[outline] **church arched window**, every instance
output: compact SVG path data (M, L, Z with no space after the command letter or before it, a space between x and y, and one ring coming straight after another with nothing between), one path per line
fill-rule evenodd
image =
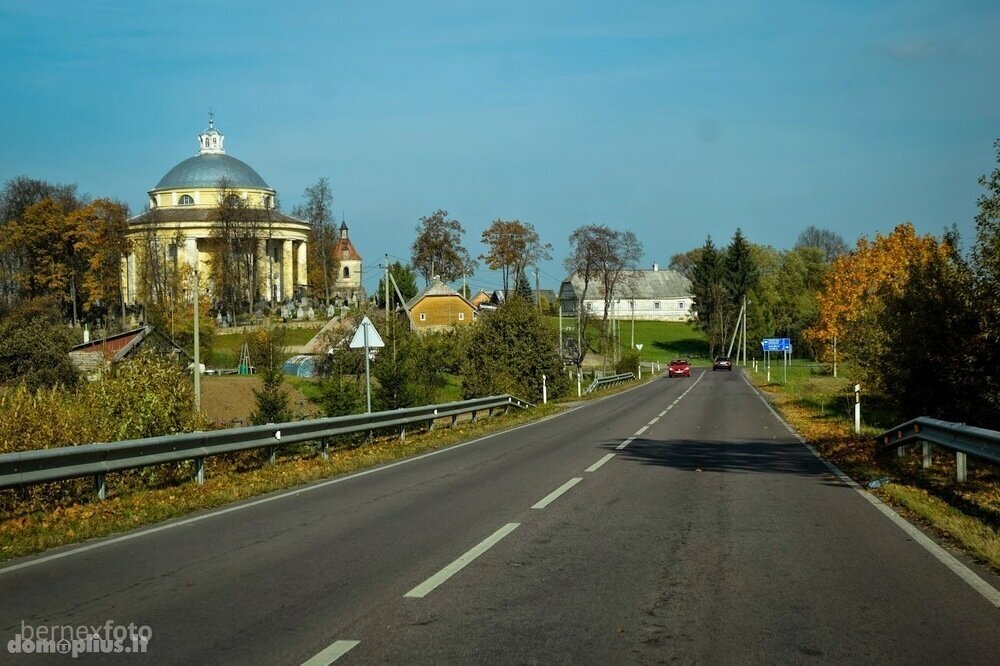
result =
M180 197L178 201L179 205L193 205L195 200L189 195L185 194Z
M343 269L343 277L345 278L349 278L350 276L350 268L345 266Z

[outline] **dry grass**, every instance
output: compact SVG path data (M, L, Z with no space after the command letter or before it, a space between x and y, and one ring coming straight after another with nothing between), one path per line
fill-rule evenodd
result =
M16 514L0 516L0 561L40 552L57 546L98 538L207 509L378 465L503 430L555 414L577 399L575 395L561 401L478 420L459 420L454 428L438 427L431 431L408 431L405 442L394 437L383 437L359 446L346 443L340 448L331 450L327 460L323 460L312 447L300 446L282 452L275 464L263 464L263 453L250 451L228 457L208 458L204 485L199 486L190 481L192 467L190 462L108 475L108 498L100 502L80 502L75 499L84 495L89 478L60 483L65 492L52 494L65 497L57 506L36 502L6 501L0 505L22 507ZM636 381L583 396L586 401L627 390L636 386ZM16 490L2 490L11 495L1 499L16 500ZM642 384L655 378L644 375Z
M922 469L920 447L910 447L901 459L894 452L878 454L875 438L882 428L864 424L860 435L854 434L847 407L851 405L842 388L850 381L804 375L796 378L790 374L788 385L767 384L762 375L749 372L750 380L765 392L776 409L825 458L831 461L863 487L872 479L891 478L892 482L874 491L880 498L1000 573L1000 479L995 468L985 463L977 465L969 458L968 481L964 484L955 483L954 456L945 451L935 450L931 469ZM880 420L889 419L883 426L891 425L891 416L880 416Z
M190 482L178 484L169 479L162 487L141 488L116 486L117 475L108 475L109 496L104 502L72 502L52 508L46 507L0 518L0 561L39 552L57 546L106 536L144 525L182 516L197 510L207 509L373 466L446 446L543 418L559 411L564 407L551 404L470 422L460 420L454 428L440 428L422 433L408 432L405 442L390 436L359 446L348 446L330 451L329 458L325 461L310 447L299 447L280 456L275 464L263 464L263 453L247 452L227 459L211 458L207 461L205 483L200 486Z

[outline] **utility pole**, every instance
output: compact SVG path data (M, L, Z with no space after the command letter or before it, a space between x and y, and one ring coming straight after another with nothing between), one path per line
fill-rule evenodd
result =
M635 349L635 303L634 298L630 301L631 307L631 347Z
M387 319L389 317L389 313L390 309L389 304L389 258L387 252L385 255L385 306Z
M540 304L539 278L539 273L537 267L536 267L534 272L535 276L535 296L536 306L539 310L541 309Z
M743 360L743 365L747 366L747 347L746 343L747 339L747 306L748 302L745 294L743 297L743 303L742 332L743 330L742 338Z
M196 264L194 272L193 319L193 343L194 375L193 379L194 399L195 414L200 415L200 350L199 327L199 295L200 287L199 272Z

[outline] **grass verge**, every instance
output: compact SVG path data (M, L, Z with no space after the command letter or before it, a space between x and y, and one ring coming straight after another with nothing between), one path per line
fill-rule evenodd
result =
M430 431L408 433L405 442L391 435L360 446L347 445L331 451L327 460L323 460L311 446L289 447L280 454L275 464L264 464L262 452L247 452L229 457L214 457L207 460L205 484L199 486L183 479L190 478L190 463L182 463L160 473L151 467L148 474L128 477L114 474L108 476L109 495L105 501L81 502L71 499L74 495L67 493L67 499L55 506L36 507L14 515L0 516L0 561L37 553L55 547L102 537L300 485L360 470L501 431L558 413L578 398L574 395L559 401L476 421L459 421L454 428L436 428ZM631 382L583 396L586 401L634 388L638 383ZM84 489L89 480L65 482ZM644 376L642 384L655 378Z
M207 461L205 483L200 486L191 482L148 488L115 488L116 475L108 475L109 493L107 500L96 502L73 502L48 510L37 510L0 519L0 561L40 552L57 546L103 537L131 529L307 483L363 469L500 431L557 413L563 408L555 403L476 421L459 421L454 428L439 428L418 434L409 431L405 442L393 437L384 437L360 446L346 446L330 451L328 460L323 460L311 447L299 446L285 451L274 464L254 464L263 460L263 453L249 452L228 459L212 458Z
M871 491L913 521L933 530L946 542L962 550L1000 573L1000 479L995 468L984 463L977 465L970 458L967 484L957 484L954 479L954 455L942 450L935 450L932 468L922 469L919 447L910 447L902 457L878 452L875 438L882 431L902 421L882 409L880 396L868 396L863 400L873 404L860 435L854 434L851 413L853 403L852 380L827 377L820 368L800 366L789 370L787 383L767 382L762 373L747 372L751 382L766 393L773 406L822 456L832 462L863 487L871 480L889 478L891 482Z

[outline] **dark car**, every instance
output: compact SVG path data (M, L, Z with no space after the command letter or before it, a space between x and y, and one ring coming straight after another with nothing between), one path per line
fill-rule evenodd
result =
M732 362L729 356L718 356L714 358L712 367L713 371L719 370L723 370L732 371Z
M690 362L686 359L675 359L670 362L668 369L668 377L678 377L682 376L686 377L690 377Z

